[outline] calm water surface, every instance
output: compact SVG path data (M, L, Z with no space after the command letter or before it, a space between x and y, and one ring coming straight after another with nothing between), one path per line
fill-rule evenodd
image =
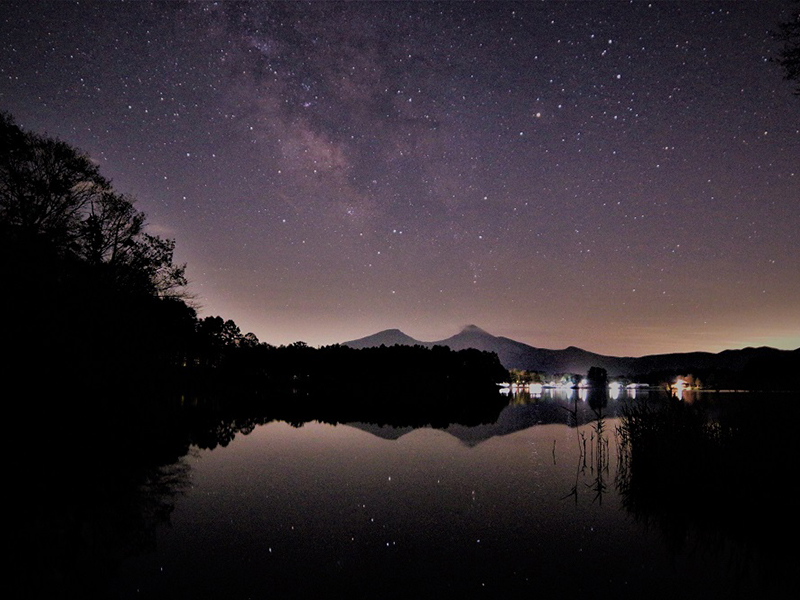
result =
M757 569L734 543L695 540L679 553L664 543L664 531L624 510L614 484L618 469L615 400L610 402L601 435L585 415L579 428L568 426L570 416L558 398L544 398L536 405L508 406L493 426L402 429L363 424L332 425L312 422L297 428L282 422L267 423L215 450L194 450L186 460L190 468L189 487L177 503L168 526L159 530L155 552L131 560L124 566L121 586L124 597L225 598L375 597L434 598L450 591L466 597L496 597L500 594L562 596L592 592L608 598L661 597L707 598L760 597Z

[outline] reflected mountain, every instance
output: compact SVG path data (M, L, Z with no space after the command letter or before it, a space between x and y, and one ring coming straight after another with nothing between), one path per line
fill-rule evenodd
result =
M370 434L378 438L390 441L395 441L407 434L419 429L418 427L407 426L405 427L396 427L363 422L349 422L341 424Z
M572 427L595 420L597 416L594 398L599 395L593 390L587 390L584 397L574 390L547 390L542 398L531 398L530 394L522 393L511 399L513 402L502 408L495 421L471 425L456 423L436 428L453 436L466 446L473 447L492 438L512 434L539 425L564 424ZM387 440L397 440L418 427L404 427L382 426L372 423L348 422L347 425ZM620 399L602 404L604 417L615 417L628 397L624 396ZM653 392L654 397L663 397L663 392ZM640 392L640 398L646 398L649 394Z

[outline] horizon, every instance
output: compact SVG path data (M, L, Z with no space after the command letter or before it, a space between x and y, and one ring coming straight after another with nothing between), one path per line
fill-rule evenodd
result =
M201 316L220 315L273 346L303 341L313 346L330 345L394 327L421 341L454 336L466 322L538 348L576 347L611 357L762 347L800 348L800 101L773 58L781 45L769 34L792 14L790 2L614 3L299 3L89 2L8 0L0 27L0 107L26 129L55 136L87 153L118 191L135 196L152 233L176 240L175 261L187 264L188 291Z
M348 343L357 341L389 332L399 332L417 341L425 344L444 341L450 338L465 332L468 329L478 329L480 332L496 338L504 338L509 339L515 342L523 343L535 348L546 350L565 350L569 348L575 348L596 354L619 358L639 358L646 356L665 354L677 354L703 352L716 354L722 351L767 348L790 351L800 350L800 347L794 348L776 348L773 346L745 346L734 348L725 348L716 351L700 350L693 350L670 352L663 352L649 353L641 355L625 354L607 354L571 344L564 346L554 347L542 346L528 343L510 336L493 334L493 333L478 325L472 324L467 324L454 333L443 337L432 339L421 339L415 336L411 335L399 328L388 328L363 336L356 338L345 340L339 343Z

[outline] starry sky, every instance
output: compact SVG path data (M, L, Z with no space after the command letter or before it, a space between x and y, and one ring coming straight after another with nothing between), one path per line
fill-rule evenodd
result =
M11 113L22 127L59 137L87 152L119 191L134 194L154 233L177 240L176 260L188 263L189 290L202 315L222 315L271 344L331 344L395 327L423 341L445 338L469 323L535 346L557 348L573 345L604 354L629 355L767 345L782 348L800 347L800 102L778 66L768 60L781 47L769 34L794 8L788 0L739 1L569 2L93 2L4 0L0 17L0 109Z

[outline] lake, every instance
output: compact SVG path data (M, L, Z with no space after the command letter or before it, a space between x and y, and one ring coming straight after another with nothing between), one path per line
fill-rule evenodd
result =
M451 592L464 597L536 596L555 597L597 593L604 598L733 598L788 597L795 585L791 567L798 553L794 546L782 547L786 531L774 531L775 548L765 548L736 537L737 526L695 530L685 517L641 509L643 502L625 497L633 487L620 484L620 408L631 403L662 402L661 393L638 392L636 399L625 396L609 399L600 422L584 397L545 390L543 397L515 396L494 422L470 427L455 424L441 429L310 422L297 426L278 421L248 426L227 436L223 445L194 446L180 461L168 517L154 528L148 548L122 561L112 587L122 598L303 598L311 596L361 598L435 598ZM714 514L719 507L689 495L692 514ZM733 517L750 521L769 508ZM780 482L781 497L795 493ZM787 524L797 516L786 514Z

